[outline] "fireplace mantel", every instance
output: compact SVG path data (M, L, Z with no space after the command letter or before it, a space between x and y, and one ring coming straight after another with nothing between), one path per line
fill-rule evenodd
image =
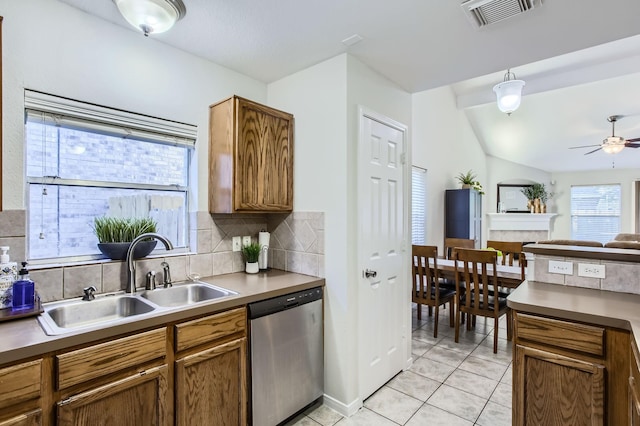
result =
M488 222L488 230L540 230L549 231L551 227L551 221L558 214L552 213L542 213L538 214L524 213L487 213L489 219Z

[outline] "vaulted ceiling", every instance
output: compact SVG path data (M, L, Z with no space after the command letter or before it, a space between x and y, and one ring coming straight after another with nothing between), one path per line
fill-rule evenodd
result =
M471 24L461 8L461 0L330 0L316 1L284 0L183 0L187 8L187 15L168 32L150 37L268 83L344 52L348 52L411 93L451 84L486 153L548 171L609 168L614 157L616 168L639 167L640 149L627 149L613 157L600 152L584 157L583 150L568 150L568 146L597 144L612 131L606 117L617 113L626 116L616 126L616 133L629 138L640 137L640 101L634 99L634 88L640 87L640 27L636 24L640 13L640 3L636 0L543 0L540 7L480 29ZM509 117L499 112L493 103L491 87L500 81L508 67L526 82L522 107ZM119 14L113 0L58 0L134 31ZM364 39L349 47L341 41L356 33Z

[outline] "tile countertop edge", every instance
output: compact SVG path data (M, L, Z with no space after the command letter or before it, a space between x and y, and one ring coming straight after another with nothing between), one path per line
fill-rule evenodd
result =
M607 291L531 281L525 281L508 296L507 305L515 310L575 321L628 330L632 332L637 344L640 346L640 295Z
M276 270L254 274L237 273L201 278L201 280L239 293L238 295L173 310L160 312L156 314L139 320L99 329L81 331L55 336L47 336L35 317L0 323L0 366L20 360L27 359L79 345L161 326L165 324L235 308L249 303L319 286L325 286L325 279L321 278Z

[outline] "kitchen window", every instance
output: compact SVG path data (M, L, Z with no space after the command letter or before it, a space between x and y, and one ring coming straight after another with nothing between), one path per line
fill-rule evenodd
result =
M617 184L607 185L571 186L571 239L599 241L603 244L612 240L620 231L621 197L621 186Z
M426 245L426 169L421 168L416 166L412 166L412 179L411 183L412 193L412 244L417 245Z
M98 258L97 240L92 227L94 218L102 216L129 217L151 217L157 221L159 233L169 238L176 247L188 247L188 212L190 164L194 149L197 128L193 126L85 103L32 91L25 91L25 134L26 156L28 255L29 260L66 258L72 260Z

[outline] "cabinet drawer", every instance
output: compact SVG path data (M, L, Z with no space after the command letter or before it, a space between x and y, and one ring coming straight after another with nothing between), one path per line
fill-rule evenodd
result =
M28 400L38 398L41 394L41 381L42 359L20 364L13 366L0 369L0 408L4 408Z
M604 356L605 329L600 327L592 326L547 318L528 315L526 314L516 313L516 335L518 339L523 339L574 351L600 356Z
M58 389L64 389L77 384L155 359L166 356L166 327L158 329L77 350L56 356L58 376Z
M243 332L246 328L246 309L243 307L179 324L175 325L176 351L180 351L239 332Z

